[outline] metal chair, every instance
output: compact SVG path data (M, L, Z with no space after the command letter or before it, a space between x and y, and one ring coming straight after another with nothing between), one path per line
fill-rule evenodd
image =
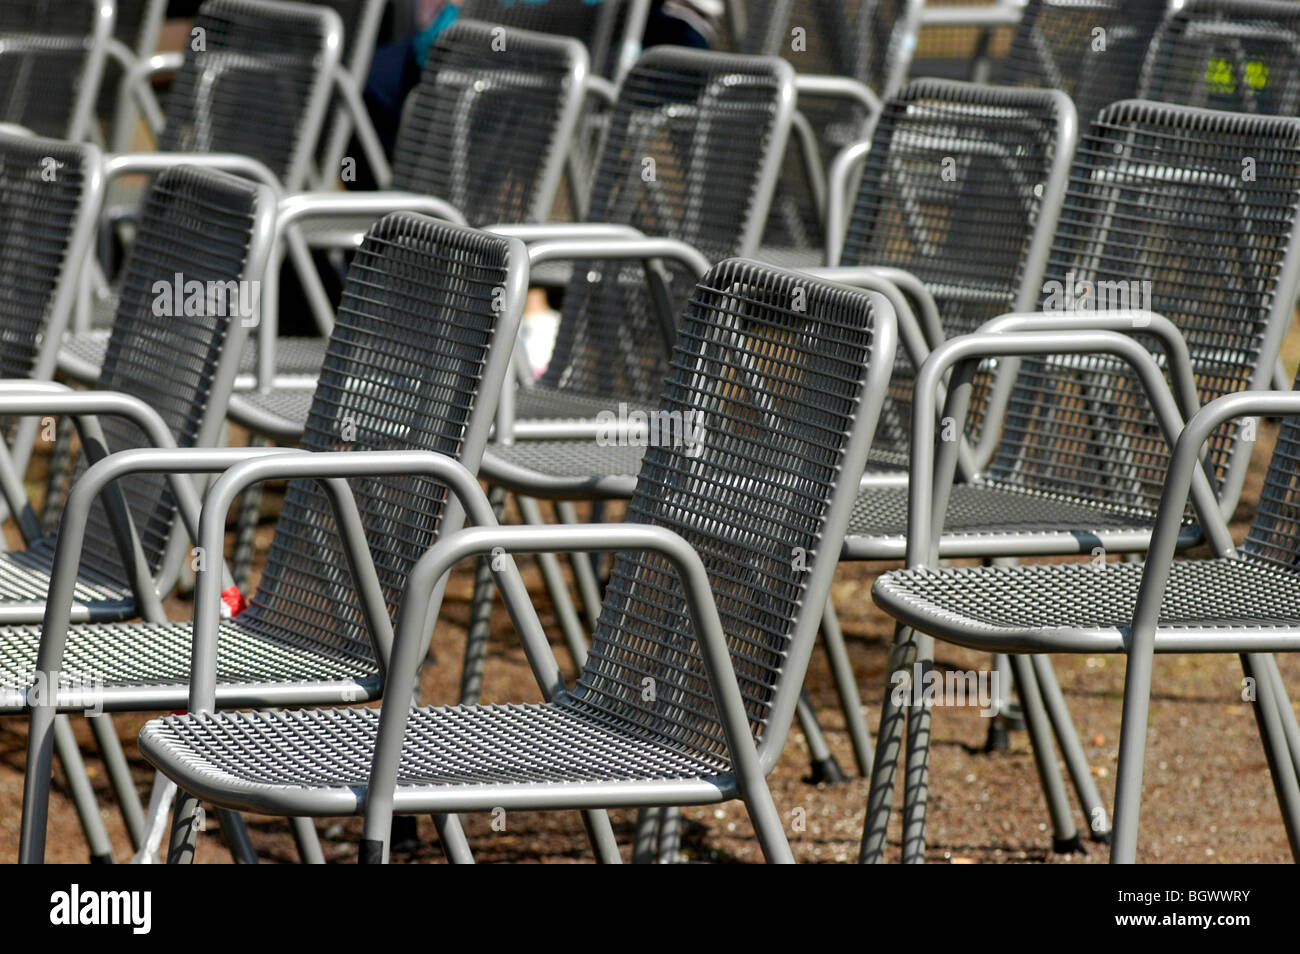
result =
M269 250L274 200L267 189L224 174L181 167L157 177L143 208L137 244L129 259L105 365L94 392L72 392L55 385L34 386L28 379L6 380L0 391L0 414L32 421L42 415L74 415L86 454L93 460L109 451L140 445L212 445L219 438L238 353L246 329L240 303L256 304L239 289L259 283ZM174 584L184 554L171 532L178 498L153 477L132 477L92 510L83 562L67 570L74 600L69 614L76 620L115 620L143 614L163 621L161 598ZM6 310L14 310L54 275L53 262L40 262L59 248L59 218L76 214L75 192L80 179L92 195L98 192L99 163L93 149L28 139L7 145L5 159L16 159L29 148L30 172L17 162L6 163L4 192L18 192L25 176L35 176L40 184L28 187L52 203L38 224L20 202L8 206L4 227L22 230L18 254L0 256L10 264ZM23 531L26 549L0 553L0 681L20 699L35 660L35 630L16 628L15 623L38 623L45 614L58 543L55 534L42 535L28 507L19 469L0 466L5 496ZM95 859L111 859L111 848L66 717L60 719L55 739ZM140 844L143 815L116 735L108 718L90 719L134 844ZM17 358L24 340L36 341L38 329L14 327L12 354ZM40 176L42 152L57 157L56 177L48 181ZM93 233L93 207L84 211L82 232ZM53 295L69 301L68 283ZM69 240L86 246L89 233ZM82 708L94 708L93 700L84 698ZM196 493L186 484L178 493ZM18 361L5 370L22 370Z
M845 542L846 554L862 559L915 559L917 519L939 526L938 558L1092 553L1095 558L1142 550L1151 539L1170 454L1168 443L1203 400L1267 386L1295 296L1300 249L1294 235L1300 200L1300 123L1131 100L1104 110L1077 151L1044 285L1043 315L1009 315L984 326L990 334L955 338L934 351L914 388L912 474L908 490L875 487L861 494ZM928 705L899 704L886 695L878 742L862 857L880 859L906 713L909 750L903 857L923 857ZM957 356L964 362L949 381L943 418L959 427L970 397L971 359L1020 359L1006 406L987 415L1004 423L989 464L953 483L959 443L932 443L937 383ZM1066 713L1050 675L1023 659L1013 660L1059 843L1077 835L1054 770L1045 721L1060 722ZM1226 426L1215 433L1205 464L1210 479L1196 505L1230 514L1239 495L1251 447L1238 431ZM896 633L890 673L931 665L931 643L904 627ZM941 480L932 507L918 517L918 472L936 452ZM1189 515L1179 534L1182 546L1201 540L1204 531ZM1106 816L1093 795L1080 790L1091 822ZM1243 177L1242 155L1258 156L1259 178ZM1082 752L1060 734L1067 763L1083 762Z
M40 135L77 142L91 138L95 107L114 21L114 5L96 0L12 0L0 6L0 110L0 122L16 124Z
M586 53L577 41L512 30L502 32L503 48L497 43L497 26L458 20L436 40L419 85L410 97L396 146L392 190L358 193L303 193L284 199L277 222L277 234L284 238L296 230L311 248L354 248L369 225L386 212L410 208L475 226L546 221L554 201L567 147L580 111L587 71ZM256 432L285 440L300 436L325 348L326 338L277 338L277 291L272 285L265 296L265 319L259 327L256 352L246 356L244 370L253 387L231 404L231 418ZM316 311L333 314L328 300L319 302Z
M172 859L191 859L194 845L183 830L201 797L221 805L295 814L365 813L362 861L384 861L392 813L672 805L744 799L768 861L794 860L764 778L782 749L836 559L836 544L868 446L893 356L894 330L889 305L878 296L741 260L728 260L709 271L687 305L660 411L700 423L696 441L666 440L648 450L626 525L496 528L487 499L477 496L475 528L444 537L413 570L402 601L383 708L250 713L213 713L214 592L206 576L200 583L190 715L152 721L140 734L145 756L191 795L178 803ZM455 561L488 552L498 552L498 575L546 701L536 705L411 707L409 689L425 647L430 595ZM508 554L546 549L619 550L592 650L575 686L566 687ZM223 476L205 510L205 532L219 533L215 514L246 479L237 468ZM447 479L475 496L471 475L447 466ZM619 859L612 844L602 860Z
M509 363L527 281L523 250L511 240L440 224L417 215L401 213L386 217L372 229L354 260L302 446L348 467L365 458L353 452L431 450L477 465ZM338 704L378 697L391 641L391 613L413 564L440 532L458 527L462 512L437 481L424 477L418 453L412 466L381 472L358 471L354 498L340 481L294 480L286 494L259 588L244 611L238 591L221 596L233 612L220 623L222 705ZM55 668L93 680L105 711L183 707L189 687L191 623L168 622L157 605L138 623L69 625L71 587L82 551L90 505L104 487L131 473L166 473L173 489L188 483L183 474L217 471L248 458L311 454L294 450L177 450L117 454L94 465L73 487L61 522L43 625L5 630L3 645L22 670ZM49 787L49 731L59 700L54 694L32 708L21 859L42 858ZM196 561L218 572L222 546L203 539ZM195 534L197 503L191 496L182 510Z
M880 576L872 591L878 604L907 626L956 644L1009 653L1128 653L1111 860L1122 864L1136 861L1143 766L1154 653L1240 653L1247 697L1253 705L1293 855L1300 860L1300 727L1271 653L1300 650L1300 601L1297 470L1300 465L1300 399L1295 392L1262 391L1221 396L1196 413L1176 438L1145 563L1063 564L1009 567L933 568L919 546L909 569ZM1256 415L1286 416L1244 546L1235 548L1222 514L1212 504L1195 510L1215 553L1211 559L1174 560L1186 523L1189 497L1206 500L1201 457L1232 419L1252 426ZM930 495L927 485L917 497L911 528L923 542L927 531L914 517L925 514Z
M115 132L119 128L132 128L138 118L130 96L122 96L130 74L154 53L167 6L167 0L116 0L112 34L107 43L107 59L96 106L96 116L106 133L104 142L113 142L126 137Z
M195 19L190 43L183 54L153 56L132 73L123 95L133 92L158 139L158 153L113 155L106 163L106 213L115 219L130 218L138 204L138 193L121 180L124 175L151 175L178 163L229 171L268 185L278 193L300 191L306 184L336 71L342 32L338 16L328 7L274 0L206 0ZM60 353L59 371L74 381L91 384L98 374L108 335L105 325L111 320L113 292L106 285L98 288L91 308L81 312ZM165 120L146 84L149 75L176 69ZM307 248L296 242L290 249L298 274L314 276ZM125 142L115 147L123 153Z
M827 165L833 156L868 133L883 100L893 96L905 82L916 43L923 3L919 0L880 0L821 2L795 2L791 0L763 0L749 5L747 31L739 48L748 53L783 56L797 71L798 110L794 119L794 137L786 156L758 257L791 266L834 264L823 257L822 237L826 234Z
M316 0L336 11L340 19L343 44L337 69L337 84L348 84L350 91L342 95L336 93L323 125L316 157L318 170L313 184L320 189L330 188L341 178L343 158L356 127L355 103L363 102L363 94L381 23L389 0ZM371 125L361 136L365 137L374 129Z
M1072 97L1083 125L1089 124L1100 110L1111 103L1136 96L1145 52L1169 5L1168 0L1030 0L1019 20L1010 48L994 79L1001 85L1062 89Z

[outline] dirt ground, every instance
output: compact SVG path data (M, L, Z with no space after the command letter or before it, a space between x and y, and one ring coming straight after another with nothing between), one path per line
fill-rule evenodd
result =
M1139 861L1173 863L1288 862L1291 858L1251 707L1242 700L1241 667L1234 656L1169 656L1156 658ZM934 711L927 855L932 862L1096 863L1106 860L1105 846L1088 843L1086 854L1056 855L1027 735L1013 731L1007 752L984 753L988 723L973 706ZM799 862L849 862L856 858L865 809L866 783L855 774L852 753L824 657L815 653L807 684L831 747L851 779L839 785L810 785L806 742L796 725L770 783ZM1099 789L1110 811L1117 756L1124 663L1118 656L1061 656L1053 661ZM577 814L512 812L494 826L489 815L468 816L464 824L478 862L587 862L592 858ZM893 623L870 601L870 584L884 565L846 564L839 570L833 591L873 734L886 681L883 664ZM747 817L740 803L684 810L683 850L688 861L724 863L762 860ZM435 663L425 669L423 688L426 701L455 702L472 581L471 568L462 566L452 580L434 640ZM26 729L23 718L0 718L0 860L12 862L17 853ZM495 612L485 702L536 701L538 692L503 609ZM72 804L58 778L52 803L48 861L85 862L88 854ZM131 850L84 720L74 719L119 861ZM263 862L293 862L298 859L286 825L275 818L251 818L248 827ZM355 861L360 831L358 819L320 820L317 825L328 861ZM1244 534L1262 478L1259 464L1271 448L1276 428L1263 424L1253 469L1233 526L1238 540ZM135 736L149 715L116 716L140 791L147 793L151 772L134 747ZM393 855L396 862L442 862L432 821L419 821L420 848ZM984 670L989 657L939 643L936 662L940 669ZM229 856L213 824L200 841L199 861L228 864ZM525 565L525 579L541 603L543 622L554 630L537 571ZM625 855L630 853L633 817L618 811L613 818ZM1293 695L1300 690L1300 657L1279 660ZM260 536L261 551L270 537L277 495L267 494ZM167 604L173 619L188 619L188 598L178 597ZM889 859L898 857L900 823L897 809L892 818ZM1083 831L1088 823L1075 802L1075 821ZM568 659L556 637L557 656Z

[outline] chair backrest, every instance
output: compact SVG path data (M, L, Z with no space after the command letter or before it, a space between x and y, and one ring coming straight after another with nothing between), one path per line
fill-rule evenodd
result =
M753 0L748 4L746 34L738 47L743 52L758 55L780 55L801 73L847 76L861 81L883 98L891 95L905 82L916 44L923 0Z
M783 60L658 47L645 52L624 80L600 153L588 220L630 225L647 235L674 238L694 246L711 262L756 249L787 138L794 96L792 70ZM541 385L594 396L652 400L657 394L666 369L667 350L661 316L653 306L640 263L577 262L566 292L554 353ZM674 308L678 310L695 281L673 271Z
M428 449L457 458L473 471L478 466L509 364L527 283L527 257L519 241L448 225L408 212L386 216L371 229L352 263L301 444L311 451ZM294 481L288 486L259 588L240 620L271 639L293 638L332 654L374 665L374 657L352 578L327 499L314 481ZM443 528L455 529L443 484L420 476L354 480L352 488L390 612L394 617L410 570Z
M681 422L673 437L648 446L626 521L662 526L681 535L699 554L707 571L752 728L768 755L778 754L794 708L893 358L895 318L881 297L750 261L729 260L712 267L689 298L660 404L663 420ZM588 659L567 704L662 741L689 756L727 764L725 742L679 581L665 559L645 553L620 553L615 561Z
M88 135L103 73L107 45L113 29L114 5L96 0L8 0L0 6L0 122L14 123L41 135L78 141Z
M644 0L547 0L543 2L519 2L515 0L463 0L459 17L543 33L576 38L586 46L594 71L613 79L627 55L625 46L632 44L638 48L644 32L649 3Z
M92 235L102 188L100 151L92 146L0 132L0 286L5 292L0 298L0 379L52 377L58 348L73 305L75 282Z
M1125 101L1103 111L1078 148L1043 287L1043 311L1145 308L1172 320L1187 342L1201 402L1242 389L1268 386L1282 336L1290 322L1297 289L1297 216L1300 212L1300 120L1237 114L1141 101ZM1025 359L1018 374L988 478L991 482L1031 488L1138 514L1155 514L1170 454L1134 373L1114 359L1090 357ZM1221 503L1230 510L1235 505L1251 450L1234 425L1223 427L1211 441L1208 460ZM1164 351L1152 340L1150 347L1158 357Z
M127 258L117 309L97 388L132 394L157 411L180 447L217 445L248 326L252 323L272 231L275 201L270 189L224 173L180 166L156 176L145 199L134 245ZM164 477L144 474L123 480L123 492L149 568L157 576L162 566L177 509ZM106 514L98 505L91 518L83 564L120 582L128 582ZM148 444L136 426L120 418L104 418L101 422L109 451Z
M968 333L1001 313L1037 307L1048 250L1077 137L1076 114L1067 96L1059 90L1008 89L924 78L910 83L886 103L875 125L839 264L904 268L922 280L935 297L944 337ZM915 371L908 355L900 348L891 396L872 447L874 458L894 456L903 464L909 456L911 392ZM977 437L987 381L979 380L967 434Z
M1082 125L1090 123L1101 109L1116 101L1137 96L1142 61L1152 37L1168 7L1168 0L1030 0L1024 11L998 75L999 84L1062 89L1073 98Z
M1166 17L1156 32L1147 55L1138 96L1142 98L1189 105L1271 115L1295 115L1300 112L1300 8L1295 3L1272 0L1192 0Z
M458 207L472 225L545 221L549 217L563 169L566 152L582 109L587 63L586 49L576 40L496 27L479 21L456 21L439 36L404 113L394 155L393 188L438 196Z
M243 154L263 162L288 192L302 190L316 147L342 42L339 16L327 7L273 0L206 0L195 19L184 63L170 93L159 148L164 151Z

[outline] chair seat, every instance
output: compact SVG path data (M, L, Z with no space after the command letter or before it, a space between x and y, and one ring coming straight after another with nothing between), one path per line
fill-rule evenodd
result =
M1059 496L980 484L958 484L952 488L943 526L942 557L985 557L1002 550L1011 555L1088 553L1098 546L1127 550L1144 548L1155 522L1152 517ZM906 554L908 519L908 491L906 486L869 487L860 491L851 514L842 557L850 559L902 559ZM1198 530L1188 527L1182 544L1190 544L1198 540Z
M567 420L584 420L596 418L601 412L618 413L618 406L621 400L633 407L641 406L616 397L595 397L538 386L519 388L516 392L514 415L519 420L554 419Z
M596 720L569 706L552 704L412 708L399 770L396 803L397 811L483 810L524 805L560 808L627 804L657 784L673 797L696 802L718 801L735 792L728 767L644 738L623 727ZM363 808L380 713L372 707L321 710L202 713L151 720L139 734L143 756L194 795L244 810L327 815L357 813Z
M995 651L1068 652L1124 652L1144 568L1140 563L1062 564L899 570L882 575L872 589L876 604L904 622L964 646ZM1175 561L1164 597L1156 642L1157 652L1240 652L1300 650L1300 577L1254 558L1233 558Z
M575 497L581 499L630 497L635 487L645 449L641 446L599 444L592 440L524 440L511 445L492 444L485 453L479 472L484 478L513 490L539 497Z
M41 540L28 549L0 552L0 621L5 623L38 622L43 618L43 605L48 593L53 563L54 547L52 540ZM104 621L128 619L135 615L134 595L129 587L115 582L97 573L82 569L74 588L73 621ZM20 611L14 603L39 603L40 607L31 607L30 611Z
M824 248L805 248L793 246L772 246L760 246L753 256L757 260L791 269L812 268L822 267L826 265Z
M217 673L219 702L230 706L365 701L378 692L378 670L374 663L343 652L333 653L321 645L305 645L232 619L220 624ZM85 624L70 626L61 668L65 677L83 689L92 682L105 710L183 708L187 704L192 654L192 624L187 621L168 623ZM0 630L0 672L6 680L34 671L41 634L37 625ZM60 699L60 707L84 708L84 691L69 699ZM2 692L0 711L22 711L11 707Z
M92 383L98 379L107 350L110 334L110 328L95 328L82 332L69 332L65 336L57 358L60 371L78 381ZM284 337L276 340L276 378L301 379L294 382L309 392L323 364L328 339L318 337ZM241 356L235 387L236 391L247 391L254 387L257 355L255 338L250 338Z

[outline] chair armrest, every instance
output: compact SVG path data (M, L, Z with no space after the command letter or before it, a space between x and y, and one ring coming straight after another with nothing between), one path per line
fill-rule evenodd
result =
M606 107L613 107L617 100L617 86L613 83L598 74L592 73L585 77L584 93L599 102Z
M907 566L933 566L938 555L938 543L954 468L956 442L944 442L936 460L935 438L936 400L944 376L952 369L943 416L963 421L969 400L970 374L962 375L962 367L970 371L983 358L1037 356L1056 354L1109 354L1128 363L1135 370L1148 397L1160 428L1172 449L1185 422L1165 379L1150 352L1133 338L1113 331L1054 331L964 335L952 339L935 349L917 374L913 400L912 466L909 481ZM1204 467L1197 467L1192 490L1193 500L1202 523L1208 527L1221 520L1215 495Z
M516 238L528 244L539 241L620 238L642 238L645 234L631 226L603 223L569 223L519 224L499 223L484 227L484 230L510 238Z
M389 189L392 179L392 168L362 99L357 80L340 64L335 69L333 80L336 90L353 123L353 127L379 189Z
M1091 330L1150 335L1159 341L1168 359L1174 395L1185 418L1190 418L1200 408L1199 395L1191 363L1190 351L1180 330L1165 316L1145 310L1015 313L999 316L983 324L976 333L1074 331Z
M78 568L92 504L101 493L121 478L132 474L166 473L182 517L193 537L200 522L200 503L193 485L183 478L184 474L220 472L250 458L305 454L299 450L274 448L240 448L224 449L172 448L131 449L106 456L91 465L72 486L61 518L54 555L36 669L48 674L59 669L65 647ZM153 606L140 613L146 618L165 619L157 594L153 592ZM223 563L221 578L209 575L223 587L231 585ZM213 553L221 553L223 541L219 541Z
M1245 416L1300 417L1300 393L1293 391L1249 391L1225 395L1212 400L1193 415L1177 438L1146 559L1136 602L1128 652L1130 656L1139 653L1149 658L1154 649L1154 639L1160 608L1173 563L1181 521L1189 496L1193 497L1203 470L1199 465L1203 449L1217 428L1231 420ZM1207 534L1218 556L1229 556L1235 552L1226 524L1221 518L1207 528Z
M826 218L826 260L830 263L839 263L842 254L849 217L849 208L853 201L851 182L865 161L872 143L870 139L864 139L844 147L833 159L828 171Z
M387 678L392 642L391 624L353 498L344 478L410 475L431 477L445 484L458 506L449 503L442 525L455 527L462 511L477 524L495 526L494 512L476 478L456 460L428 450L333 452L282 451L245 460L232 465L213 483L205 500L199 522L198 542L204 552L222 552L226 515L238 495L248 486L270 479L314 479L322 482L331 500L366 618L376 645L377 658ZM194 612L194 647L189 703L190 711L212 711L215 704L215 672L221 581L210 569L197 573ZM515 571L517 585L522 592L524 584Z
M476 527L447 535L431 548L413 568L399 611L392 663L392 679L386 687L366 802L364 838L386 842L399 762L410 710L407 688L415 677L422 650L426 606L437 582L460 560L489 553L505 555L510 553L646 551L663 555L680 576L695 635L720 718L735 773L744 789L763 784L764 777L726 640L703 562L687 541L666 528L649 525L572 524L546 527Z
M368 192L345 192L333 191L297 193L286 196L279 202L277 220L277 235L290 226L312 219L343 215L374 215L377 219L391 212L404 211L418 212L463 226L468 224L461 212L450 203L437 197L404 191L381 190Z
M148 174L160 172L178 165L194 166L228 172L267 185L277 198L284 192L277 177L261 162L251 157L232 153L204 153L158 152L154 153L118 153L106 157L104 165L104 178L105 186L114 179L126 174Z

